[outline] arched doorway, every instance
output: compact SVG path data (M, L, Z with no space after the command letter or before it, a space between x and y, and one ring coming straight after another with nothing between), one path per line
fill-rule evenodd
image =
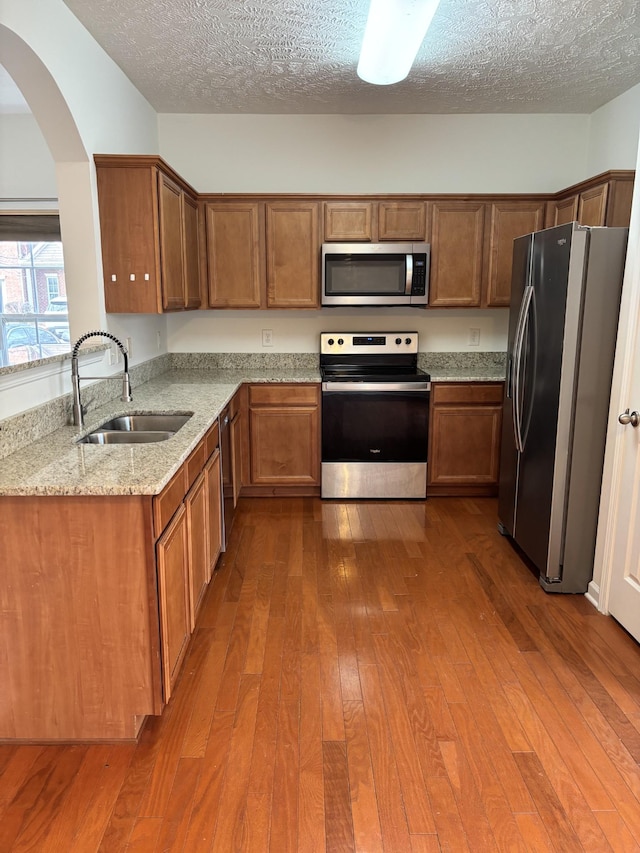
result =
M69 309L69 316L72 335L84 329L103 325L105 315L102 288L98 286L99 274L99 230L92 163L69 105L55 79L35 52L21 37L0 23L0 62L21 91L39 127L54 160L62 240L64 247L64 260Z

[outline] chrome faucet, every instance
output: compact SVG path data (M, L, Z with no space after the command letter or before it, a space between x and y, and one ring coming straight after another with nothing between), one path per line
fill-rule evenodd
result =
M128 353L126 348L117 337L106 331L95 330L87 332L76 341L73 347L71 359L72 373L73 405L73 423L81 428L84 426L84 416L86 409L81 405L80 384L80 379L105 379L110 377L100 376L86 376L80 377L78 367L78 352L81 345L84 341L92 337L105 337L116 343L122 353L124 362L123 371L123 386L121 400L127 402L132 402L131 388L128 367Z

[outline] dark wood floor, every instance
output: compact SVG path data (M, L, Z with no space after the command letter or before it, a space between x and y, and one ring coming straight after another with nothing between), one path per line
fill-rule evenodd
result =
M305 851L415 853L438 851L640 851L640 649L614 621L597 613L582 596L548 596L496 530L496 503L488 499L431 499L425 503L338 503L301 499L242 499L228 552L222 558L207 596L177 690L161 718L150 718L137 745L0 746L0 851L80 851L135 851Z

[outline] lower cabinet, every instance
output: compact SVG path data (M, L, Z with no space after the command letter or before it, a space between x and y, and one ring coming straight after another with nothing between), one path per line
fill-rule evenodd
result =
M167 528L156 544L161 644L162 674L164 701L168 701L185 655L192 628L190 610L189 581L188 524L186 508L181 505Z
M432 383L430 433L427 495L493 495L497 493L499 470L503 391L503 383Z
M291 494L293 487L300 494L316 494L319 488L320 476L320 440L319 436L320 400L319 385L315 384L258 384L250 385L248 390L249 438L249 484L243 491L248 494L280 493L277 487L286 487L286 491Z
M158 605L160 618L163 697L165 702L170 698L203 599L211 577L211 572L221 548L221 529L219 428L216 422L160 495L154 498L154 525L159 537L156 544L156 553L158 580ZM171 519L165 529L167 515Z

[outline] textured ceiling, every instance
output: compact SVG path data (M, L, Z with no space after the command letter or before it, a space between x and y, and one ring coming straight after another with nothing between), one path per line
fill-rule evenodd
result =
M64 0L69 7L158 112L223 113L588 113L640 82L640 2L630 0L442 0L408 79L398 84L379 88L360 81L355 72L368 9L368 0L109 0Z

